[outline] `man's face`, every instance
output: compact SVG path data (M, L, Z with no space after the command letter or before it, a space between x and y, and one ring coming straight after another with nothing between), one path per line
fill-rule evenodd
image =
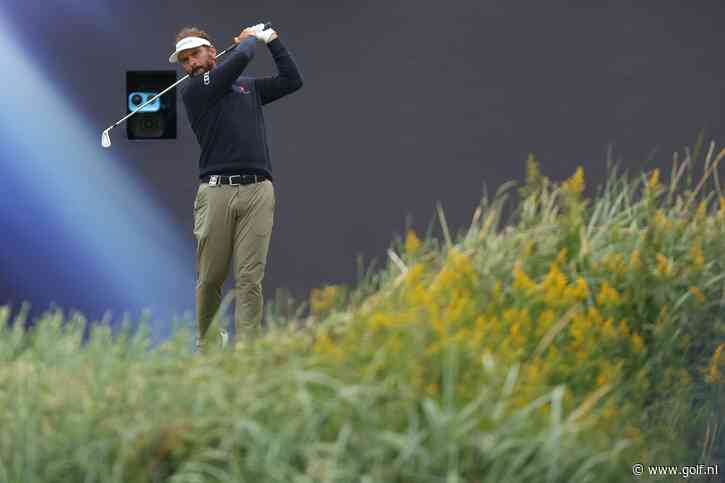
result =
M181 51L178 55L178 60L187 74L189 74L193 76L205 73L213 68L216 63L216 51L214 47L202 46Z

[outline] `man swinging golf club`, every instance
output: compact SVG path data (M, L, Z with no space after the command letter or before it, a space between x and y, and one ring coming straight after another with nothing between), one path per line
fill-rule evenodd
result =
M183 28L176 36L176 48L169 58L170 63L178 62L190 77L180 89L187 116L200 146L199 169L200 182L194 203L194 233L197 243L196 261L197 351L203 353L208 329L221 303L221 290L233 258L235 281L235 326L237 337L254 337L260 330L263 305L262 284L273 224L275 201L271 161L266 138L265 123L261 107L301 88L302 79L293 58L274 30L260 24L244 29L234 40L237 46L220 65L216 66L216 50L207 33L194 27ZM240 76L253 57L257 40L265 42L279 71L276 76L266 77Z

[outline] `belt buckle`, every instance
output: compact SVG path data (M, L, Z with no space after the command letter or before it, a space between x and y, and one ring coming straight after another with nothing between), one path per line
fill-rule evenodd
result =
M219 180L219 176L217 175L211 175L209 181L209 185L214 186L216 186L217 185Z
M228 177L229 181L229 185L232 186L236 186L240 184L242 183L235 183L231 180L235 177L239 177L241 180L241 175L232 175Z

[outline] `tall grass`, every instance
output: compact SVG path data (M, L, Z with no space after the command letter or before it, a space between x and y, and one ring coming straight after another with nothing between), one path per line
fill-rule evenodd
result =
M412 230L392 242L384 267L362 269L356 286L331 285L312 291L309 302L299 303L282 290L267 308L268 331L257 341L246 341L199 356L191 353L192 333L183 322L172 338L150 351L147 330L123 329L114 337L106 324L93 324L87 344L81 342L86 319L51 310L28 331L22 319L11 321L6 307L0 313L0 481L204 482L209 481L333 482L408 482L631 481L631 464L710 464L724 459L723 432L725 349L725 204L716 170L725 153L711 145L696 169L700 146L674 165L668 178L656 170L632 177L612 167L606 183L591 199L585 198L585 175L581 169L559 184L544 177L532 155L525 186L504 185L492 199L483 198L468 229L451 235L442 208L436 210L444 239L428 234L421 240Z

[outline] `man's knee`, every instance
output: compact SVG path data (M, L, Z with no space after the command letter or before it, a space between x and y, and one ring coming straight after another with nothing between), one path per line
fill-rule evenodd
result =
M220 277L198 276L196 285L197 289L206 292L221 292L221 287L222 289L224 283L224 279Z
M259 286L260 288L264 274L264 265L258 265L251 269L242 271L237 273L235 279L235 288L241 289L256 290Z

